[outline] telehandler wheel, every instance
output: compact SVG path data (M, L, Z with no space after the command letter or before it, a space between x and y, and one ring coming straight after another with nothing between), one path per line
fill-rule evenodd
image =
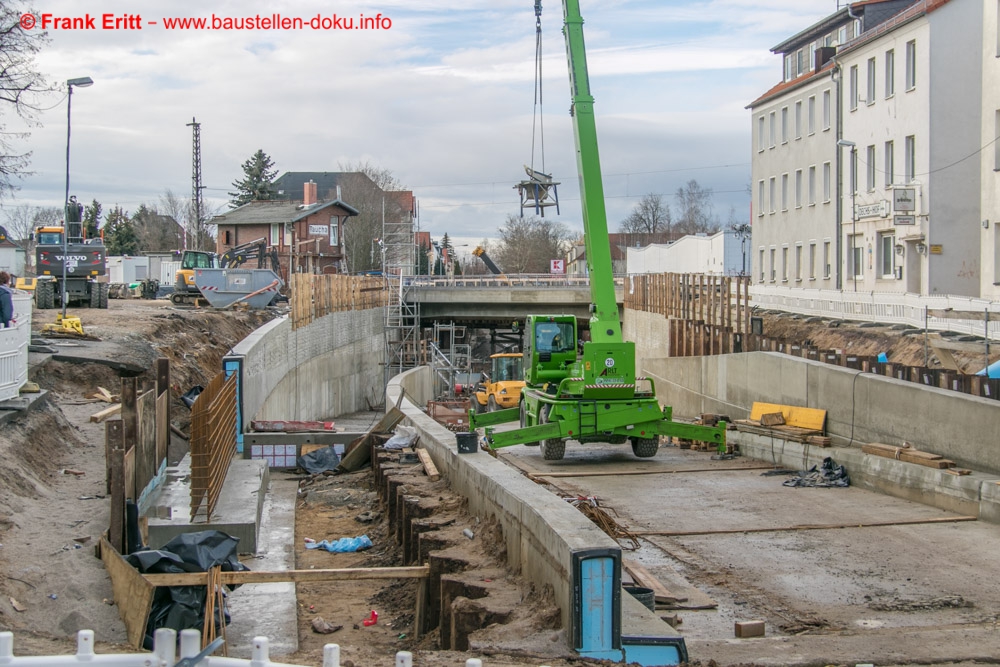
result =
M526 420L526 406L525 401L521 400L519 406L520 411L519 421L520 427L523 428L527 425ZM535 447L541 445L536 440L535 442L523 443L527 446Z
M499 408L497 404L494 396L490 395L488 398L488 406L487 408L488 412L495 412L499 410Z
M542 454L544 460L560 460L564 458L566 442L565 438L550 438L540 441ZM549 423L549 413L551 409L551 405L546 404L541 407L539 418L540 423Z
M650 438L638 438L632 437L631 444L634 455L640 458L649 458L655 456L658 450L659 445L659 441L658 437Z
M54 281L40 281L36 283L35 297L37 308L42 309L51 309L55 307L55 285Z

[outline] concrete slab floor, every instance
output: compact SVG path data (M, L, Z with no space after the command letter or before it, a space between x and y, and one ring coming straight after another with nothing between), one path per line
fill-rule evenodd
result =
M270 641L270 654L272 658L291 654L298 650L296 591L295 584L290 583L247 584L229 593L228 601L232 622L227 628L230 657L249 658L253 637L266 636ZM264 571L294 570L294 541L295 507L299 479L280 472L272 472L258 537L258 552L255 557L243 560L250 569Z
M653 475L580 476L548 480L569 495L594 495L631 530L696 531L708 534L641 538L642 548L624 555L639 561L669 588L688 594L690 606L714 599L715 610L678 610L692 660L783 665L932 662L939 660L972 660L1000 652L1000 637L995 628L1000 601L1000 582L988 576L1000 546L1000 530L986 522L938 523L815 530L789 530L799 524L851 524L943 518L954 515L925 505L857 488L793 488L781 486L785 476L761 477L761 471L718 470L765 463L744 458L712 462L710 453L663 447L653 459L637 460L628 446L570 443L564 461L544 462L537 448L519 446L503 450L503 455L541 471L586 472L664 471ZM739 640L734 638L734 621L765 619L768 633L764 639ZM715 469L710 472L667 473L666 470ZM760 533L722 532L742 529L770 529Z

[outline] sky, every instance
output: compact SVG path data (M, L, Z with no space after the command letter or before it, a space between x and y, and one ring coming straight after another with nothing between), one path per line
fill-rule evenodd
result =
M66 80L89 75L95 85L73 90L71 115L71 195L132 211L142 203L153 206L167 190L189 198L192 187L192 118L200 122L204 198L213 211L224 211L243 162L260 148L272 158L280 174L286 171L337 171L345 164L366 161L390 171L419 198L419 229L472 245L496 236L507 215L520 213L515 184L524 178L523 165L543 167L559 181L560 214L546 216L582 232L560 2L545 0L542 17L542 107L535 105L535 20L532 0L323 0L37 0L33 7L38 31L43 17L93 19L94 30L47 29L51 40L37 58L38 68L58 90L41 100L40 124L21 145L32 152L31 170L13 199L0 202L0 210L21 204L63 206L66 169ZM836 0L581 0L610 228L613 232L645 193L662 194L671 205L675 191L692 178L714 191L713 206L721 224L749 220L751 125L747 104L781 80L781 60L769 48L837 10ZM166 19L274 17L316 22L320 28L229 30L167 29ZM341 21L375 17L376 30L322 29L335 15ZM536 111L545 135L532 134ZM7 129L18 129L7 114Z

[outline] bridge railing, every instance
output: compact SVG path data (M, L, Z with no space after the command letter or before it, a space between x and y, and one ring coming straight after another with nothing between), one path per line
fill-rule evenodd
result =
M404 278L404 284L413 287L426 287L430 288L439 287L468 287L472 288L493 287L523 287L535 289L540 288L589 287L589 277L578 275L525 274L507 274L503 275L476 275L448 277L444 276L413 276ZM624 283L625 275L615 275L615 285L620 288Z

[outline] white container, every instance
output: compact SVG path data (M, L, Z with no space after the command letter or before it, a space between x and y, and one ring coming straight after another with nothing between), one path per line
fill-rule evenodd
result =
M13 300L15 325L11 328L0 329L0 402L18 397L20 388L27 382L28 357L28 347L31 331L32 298L30 293L20 290L13 290Z

